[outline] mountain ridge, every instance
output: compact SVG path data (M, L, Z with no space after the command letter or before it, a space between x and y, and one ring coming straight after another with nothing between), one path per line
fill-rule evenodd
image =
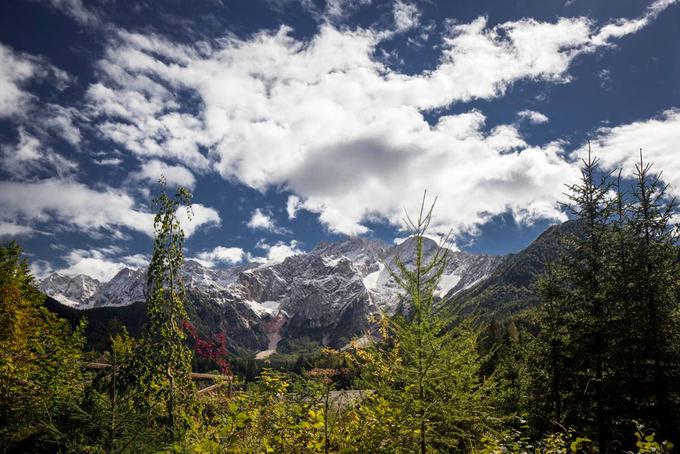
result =
M408 265L413 262L414 240L410 238L394 246L379 241L361 238L349 238L335 243L321 242L311 251L291 256L278 263L241 265L225 268L209 268L189 258L182 269L187 293L187 308L191 321L205 328L205 332L223 332L234 347L259 353L276 351L273 339L307 338L324 345L340 348L368 329L371 314L394 314L400 303L400 290L387 270L396 254ZM86 313L96 309L98 314L106 312L105 308L122 308L144 301L145 269L123 269L108 282L103 283L76 276L70 278L53 274L40 282L41 289L56 300L72 309ZM469 294L481 286L513 257L450 251L449 262L440 282L439 296L453 299L460 294ZM439 247L432 239L425 239L426 260Z

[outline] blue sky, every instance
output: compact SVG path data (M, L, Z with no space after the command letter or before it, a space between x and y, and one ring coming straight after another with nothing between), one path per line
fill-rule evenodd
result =
M606 169L622 168L627 176L640 147L673 187L680 188L680 11L680 0L445 1L307 0L125 2L113 0L38 0L3 2L0 8L0 238L20 241L39 276L54 271L89 274L105 281L123 266L143 266L151 250L152 197L159 190L155 182L162 173L171 185L188 185L194 193L194 219L187 223L186 255L211 266L224 266L246 260L275 261L315 246L320 241L358 235L391 241L403 235L398 226L404 210L415 210L424 189L439 197L433 234L453 230L458 248L501 255L522 249L549 225L566 219L560 208L565 185L578 176L578 161L588 140Z

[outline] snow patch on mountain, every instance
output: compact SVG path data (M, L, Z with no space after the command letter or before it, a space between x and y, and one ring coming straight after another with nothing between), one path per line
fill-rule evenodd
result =
M264 264L256 263L224 268L207 268L197 261L187 260L182 269L187 297L194 305L214 305L224 312L231 324L226 331L237 329L242 333L257 328L275 346L281 338L305 336L333 346L342 346L368 329L368 315L381 312L392 315L400 305L402 292L390 274L389 268L394 268L396 255L408 267L414 266L416 258L416 241L411 237L396 245L388 245L378 241L360 238L349 238L335 243L320 243L313 251L288 257L281 262ZM63 304L80 309L107 306L125 306L145 299L146 271L124 268L108 282L102 283L86 276L63 276L55 273L41 282L43 291ZM502 260L498 257L448 250L449 260L438 288L438 296L452 295L488 277ZM426 238L423 243L424 263L442 251L436 242Z

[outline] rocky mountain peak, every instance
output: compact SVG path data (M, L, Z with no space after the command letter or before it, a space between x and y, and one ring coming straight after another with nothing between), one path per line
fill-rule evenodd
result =
M234 344L253 350L272 351L272 339L307 337L327 345L340 347L367 328L369 315L381 311L393 314L399 303L399 289L385 266L396 253L407 264L412 262L415 255L415 239L408 239L398 245L388 245L380 241L361 238L348 238L334 243L321 243L310 252L291 256L279 263L243 265L225 268L209 268L194 260L187 260L182 269L190 316L203 318L207 324L225 329ZM66 277L55 274L42 281L42 290L60 302L81 309L111 306L124 306L143 300L146 287L146 270L124 268L108 282L102 283L87 277ZM442 279L440 291L442 295L455 293L488 276L498 265L500 258L483 255L454 253ZM426 259L440 247L432 240L426 239L424 244Z

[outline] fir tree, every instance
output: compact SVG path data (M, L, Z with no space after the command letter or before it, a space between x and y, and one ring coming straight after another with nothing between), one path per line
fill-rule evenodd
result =
M480 378L481 361L477 352L477 332L469 321L462 322L444 315L446 305L437 296L438 283L449 258L448 237L427 258L424 246L431 221L434 204L427 210L424 198L419 215L415 221L407 216L406 223L415 246L414 264L406 264L397 256L387 265L395 281L403 291L405 314L389 318L385 317L381 320L383 342L371 349L357 352L363 367L364 386L377 391L372 407L367 407L365 418L375 422L371 435L381 441L365 448L400 452L417 451L423 453L433 450L448 451L465 448L468 444L478 442L481 435L487 428L489 412L486 399L487 385Z
M655 424L667 431L676 430L677 416L672 412L671 391L680 376L677 371L680 363L673 347L678 341L675 316L678 306L678 263L677 232L671 221L676 207L676 200L668 195L668 186L662 183L660 172L655 174L652 170L652 164L643 162L642 151L634 173L635 183L630 208L631 212L630 227L634 239L632 268L634 298L637 302L633 327L640 333L639 344L639 355L634 355L637 362L633 367L643 375L637 377L645 399L636 403L642 406L651 405L651 417Z

